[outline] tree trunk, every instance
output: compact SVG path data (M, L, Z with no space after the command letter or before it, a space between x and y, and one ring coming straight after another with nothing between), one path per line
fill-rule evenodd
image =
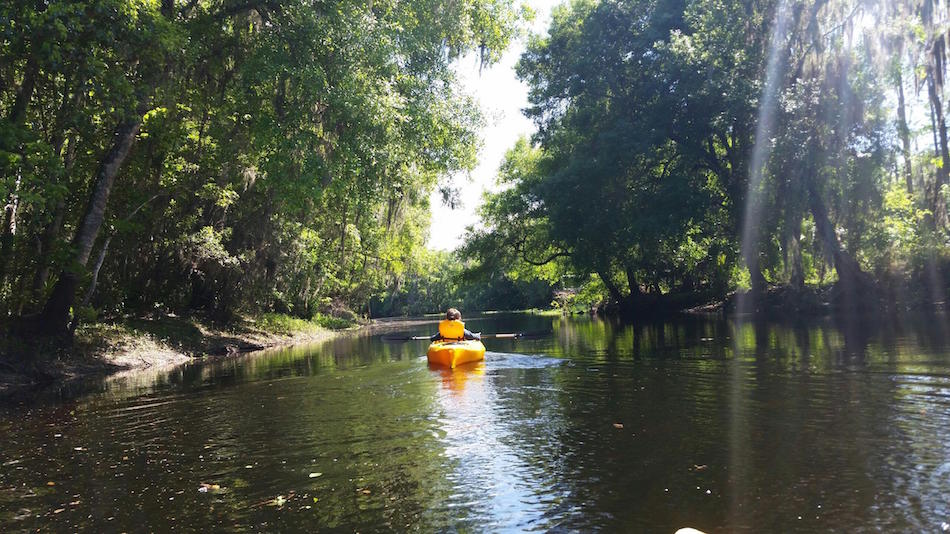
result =
M16 178L13 189L9 193L4 209L2 224L0 228L0 285L5 279L8 264L13 255L13 245L17 221L17 213L19 205L19 189L22 178L19 167L16 172ZM23 80L16 94L13 105L8 116L8 122L15 127L20 125L26 120L26 113L32 98L39 69L36 61L31 54L25 68ZM18 151L22 150L19 146L9 148Z
M31 55L26 65L24 73L24 77L16 96L8 118L9 122L15 125L20 125L26 120L26 112L32 99L35 86L36 78L38 74L38 64Z
M747 192L748 163L750 155L747 147L754 144L749 138L749 129L744 127L743 121L737 121L734 125L731 150L727 151L730 169L727 185L729 196L734 199L744 199L746 195L751 193ZM742 251L742 259L750 273L752 292L757 293L765 290L767 282L762 272L758 254L759 249L757 235L754 246L750 245L746 251ZM745 201L733 202L732 218L735 235L741 235L743 222L742 207Z
M42 295L48 281L50 270L50 263L53 249L61 231L66 210L66 203L65 198L61 198L57 201L54 211L53 218L45 227L39 242L35 274L32 286L32 299L35 307L41 305ZM73 134L65 146L67 152L63 155L64 163L64 180L67 184L72 171L76 156L77 137ZM62 151L62 143L66 142L64 137L56 150L57 155Z
M91 300L96 288L99 274L109 249L109 246L115 234L114 228L106 238L103 244L92 271L92 277L89 286L81 304L83 306L87 306ZM144 201L129 214L123 221L127 222L131 221L133 217L149 203L161 195L157 194ZM74 329L77 322L73 321Z
M598 276L599 276L607 289L611 297L618 305L622 303L624 299L623 295L616 284L606 272L602 271L597 271Z
M754 293L763 293L767 286L767 282L762 272L759 257L758 239L755 239L754 244L749 246L747 251L745 251L743 259L750 274L750 279L751 291Z
M66 209L64 200L60 200L56 205L53 220L47 224L39 240L36 269L31 289L33 303L39 303L49 278L51 257L54 246L61 230Z
M18 175L15 181L13 190L11 191L4 209L2 223L2 228L0 228L0 285L5 280L8 265L13 256L13 245L16 232L17 222L17 215L19 204L19 189L21 182L21 177Z
M640 287L636 277L635 270L631 265L625 265L625 275L627 279L629 287L629 296L628 298L632 299L641 294Z
M904 176L906 184L907 192L912 195L914 191L912 175L911 158L910 139L909 128L907 122L902 76L902 67L898 65L896 77L896 81L898 92L898 132L902 145L902 154L904 162Z
M784 240L784 247L785 263L788 275L788 281L790 286L796 289L802 289L804 286L804 281L803 264L801 246L801 227L802 215L799 210L789 208L786 214L786 226Z
M632 288L626 295L606 271L597 271L598 276L600 277L606 287L611 298L617 305L622 316L628 316L633 314L640 294L639 286L635 278L633 278L633 270L625 267L625 273Z
M934 151L935 157L940 152L939 146L936 120L934 110L933 103L928 97L928 101L930 109L930 115L931 121Z
M112 239L115 234L110 234L104 242L98 256L92 271L91 281L82 301L81 306L87 306L91 301L97 287L98 277L108 251Z
M843 249L836 233L834 225L831 221L826 207L815 183L813 177L808 177L807 182L809 204L810 210L815 220L817 236L832 259L842 287L850 297L857 298L861 289L868 285L869 279L855 259Z
M109 196L116 177L130 150L141 125L141 113L134 118L121 123L116 129L112 147L101 161L97 173L90 198L71 245L74 249L71 263L62 272L41 314L41 324L46 333L57 335L67 334L70 321L70 310L73 304L80 277L80 270L86 266L93 246L103 221Z
M947 215L945 203L941 201L941 189L943 185L947 184L950 171L950 150L948 146L946 123L932 64L928 64L926 68L928 83L928 93L934 117L938 147L937 155L940 161L936 170L936 178L934 186L932 205L935 225L941 227L947 224Z

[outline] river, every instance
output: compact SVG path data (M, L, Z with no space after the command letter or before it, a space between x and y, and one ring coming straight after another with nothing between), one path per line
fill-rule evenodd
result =
M0 531L317 531L542 531L667 532L690 526L709 532L936 531L950 528L950 326L945 316L833 320L788 323L689 316L633 326L589 317L566 318L526 314L493 314L467 318L467 327L482 332L551 331L550 335L528 340L488 339L486 362L453 371L428 368L424 342L391 343L372 331L357 332L321 344L186 365L169 371L130 374L85 385L85 391L49 392L25 403L0 407ZM388 327L410 335L434 332L435 321Z

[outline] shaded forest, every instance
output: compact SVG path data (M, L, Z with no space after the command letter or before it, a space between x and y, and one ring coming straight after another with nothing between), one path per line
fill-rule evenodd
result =
M749 0L572 1L555 9L548 33L531 36L516 71L530 89L529 115L539 132L512 147L462 249L452 253L426 251L430 192L440 188L451 199L451 176L475 166L482 117L455 77L451 64L464 54L477 54L486 66L499 59L531 11L508 1L323 3L302 1L167 0L157 1L87 0L5 3L0 14L0 313L21 332L67 338L81 321L161 313L197 314L225 322L240 314L275 312L310 318L318 314L378 316L433 312L454 304L471 310L532 307L603 308L631 314L694 306L743 294L753 306L909 307L943 301L948 284L948 151L945 77L950 29L946 4L927 1Z
M209 0L6 1L0 8L0 194L4 208L0 230L0 313L26 332L68 338L79 322L105 317L140 316L156 313L196 313L224 322L237 314L273 311L304 317L350 309L366 314L369 302L424 259L430 191L452 188L448 175L471 168L476 160L480 116L470 97L461 92L450 65L463 54L477 54L485 65L498 59L527 13L510 2L344 2Z
M556 8L548 35L534 36L517 66L519 77L530 86L530 115L540 131L511 149L499 174L500 191L489 195L482 209L483 226L471 230L463 254L480 262L471 273L531 272L624 313L650 313L663 305L674 308L693 306L739 292L748 311L772 306L788 309L910 307L944 302L948 281L948 146L946 126L947 5L932 1L825 0L600 2L581 0Z

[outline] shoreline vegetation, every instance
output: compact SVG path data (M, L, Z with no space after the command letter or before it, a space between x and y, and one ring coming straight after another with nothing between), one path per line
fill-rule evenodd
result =
M466 234L459 254L470 262L467 272L489 282L503 273L518 281L545 280L553 284L557 301L597 307L630 318L720 301L742 313L789 313L899 311L944 306L950 284L950 143L946 134L945 46L930 5L909 3L906 11L883 12L832 2L805 2L786 13L784 3L694 2L571 3L553 11L547 34L529 42L514 69L530 91L524 114L535 121L537 132L514 143L498 169L497 188L482 200L479 223ZM910 78L928 87L928 91L907 91ZM861 18L872 23L859 30L851 23Z
M71 346L39 346L24 342L20 336L9 335L15 327L13 322L0 323L0 333L6 341L0 352L7 358L0 359L0 395L22 388L131 371L173 366L203 358L247 353L326 340L342 332L370 326L380 331L411 326L414 322L389 318L361 319L351 312L344 317L320 313L309 320L278 313L239 316L225 324L198 317L182 317L172 313L146 318L124 318L81 325L77 329ZM836 285L798 289L777 285L759 293L737 290L722 297L700 294L662 295L646 304L651 315L669 316L684 313L722 313L728 315L753 313L764 318L779 318L797 314L828 315L840 310L853 311L871 306L890 312L940 310L946 303L929 301L921 295L910 295L909 291L881 287L857 297L860 302L855 302ZM521 312L552 316L585 314L622 317L626 320L643 319L644 313L626 313L615 306L593 305L575 301L568 295L553 303L553 307L478 312L484 314ZM419 315L420 320L438 317L438 313Z
M308 320L282 314L268 313L252 317L244 316L224 325L194 317L181 317L171 314L148 318L127 318L77 327L72 347L52 347L45 354L42 348L31 346L11 347L16 338L7 334L12 325L0 323L0 331L7 344L0 352L14 354L19 350L28 352L28 358L7 358L0 361L0 396L14 396L18 391L96 377L104 378L117 373L169 367L206 358L234 355L327 340L344 332L363 327L367 324L347 319L321 315Z
M23 340L8 333L15 327L12 322L0 323L0 333L6 341L0 352L8 358L0 359L0 397L11 397L19 391L97 377L104 378L121 373L160 369L209 358L237 355L323 341L353 329L370 328L383 332L397 328L404 328L439 317L439 313L423 314L414 321L407 317L360 319L350 312L346 317L318 314L310 320L277 313L236 317L226 324L198 317L183 317L170 313L154 317L126 318L81 325L77 329L71 346L50 345L46 347L21 344ZM946 303L897 297L908 293L880 287L859 297L860 302L853 302L835 285L799 289L776 285L760 293L738 290L720 298L699 294L662 296L650 303L651 316L718 313L733 317L750 313L764 319L778 319L796 315L829 316L838 311L856 311L876 303L882 311L893 312L942 310ZM613 306L588 306L565 299L549 308L481 311L481 314L528 313L546 316L589 314L633 320L643 319L646 314L628 314Z
M470 0L437 7L424 3L314 5L294 0L272 4L210 2L93 0L81 3L54 1L40 5L0 4L0 373L50 378L109 367L89 355L106 355L123 365L151 365L196 353L241 351L318 334L288 317L398 315L389 311L419 293L413 288L399 293L409 274L428 271L432 254L426 249L430 193L440 189L447 203L458 201L454 176L476 168L483 115L452 69L455 61L476 53L482 68L496 63L531 15L519 2ZM192 325L161 319L158 326L124 318L111 327L93 325L127 317L153 317L156 313L203 318ZM278 317L267 313L286 314L262 328L259 323L217 330L241 317ZM447 297L432 293L425 298L439 308Z
M932 2L880 13L869 5L807 0L788 12L776 2L571 2L552 10L546 34L525 35L532 14L517 2L466 0L437 10L418 2L345 6L328 15L296 0L273 6L172 1L135 4L104 0L78 5L57 1L0 9L0 178L0 367L37 376L68 374L98 353L130 367L196 354L250 351L307 330L295 317L415 316L429 311L544 308L643 319L691 310L774 316L943 309L950 287L950 147L945 73L950 67L940 9ZM496 63L513 39L528 37L514 71L529 91L525 114L538 130L511 145L460 247L451 252L427 250L432 191L453 208L463 201L452 177L476 168L484 116L451 67L468 54L478 54L481 68ZM119 317L149 317L166 314L158 325L126 318L113 326L92 326ZM205 325L170 320L200 316ZM65 371L45 367L60 360Z

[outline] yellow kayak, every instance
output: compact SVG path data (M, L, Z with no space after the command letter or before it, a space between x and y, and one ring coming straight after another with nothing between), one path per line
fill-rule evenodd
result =
M431 343L427 352L427 356L430 363L452 368L465 363L484 360L485 348L481 341L475 340L465 340L461 341L436 341Z

